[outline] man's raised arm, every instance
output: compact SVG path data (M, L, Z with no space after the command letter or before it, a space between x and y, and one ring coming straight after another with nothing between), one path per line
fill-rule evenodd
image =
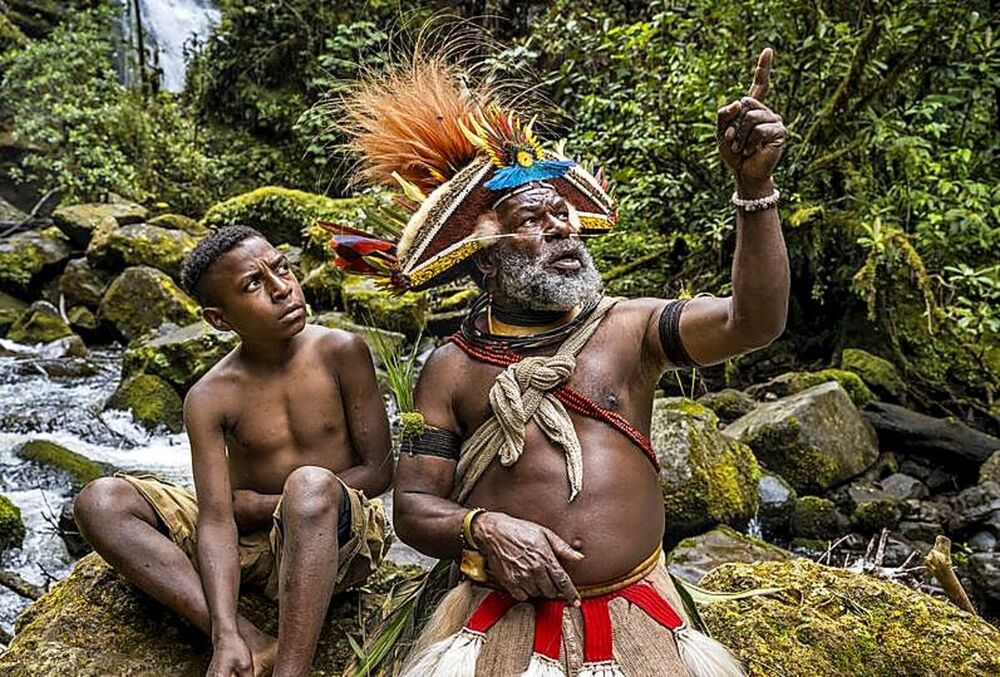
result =
M737 234L732 273L732 296L723 298L700 298L657 305L648 322L645 345L648 353L657 356L660 365L679 367L715 364L729 358L767 345L783 332L787 313L789 286L789 265L776 205L777 195L772 173L784 149L786 134L781 118L763 104L768 89L773 52L768 48L761 53L748 95L718 111L716 136L720 154L734 173Z
M252 659L250 651L239 632L237 624L237 603L240 578L237 530L233 510L222 419L214 397L204 386L196 385L185 398L184 417L191 445L193 472L199 507L197 556L202 583L210 613L213 657L207 673L211 677L229 677L233 674L250 677L252 673Z

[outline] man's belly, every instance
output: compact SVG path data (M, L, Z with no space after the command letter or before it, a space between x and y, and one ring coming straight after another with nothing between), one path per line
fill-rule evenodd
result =
M583 561L565 568L577 585L587 585L612 580L626 573L647 558L661 543L664 525L663 503L655 471L643 453L614 431L592 430L579 433L583 449L583 488L574 500L569 502L569 489L564 452L545 441L537 431L526 439L525 450L518 462L507 469L494 460L465 504L499 511L546 526L587 557Z

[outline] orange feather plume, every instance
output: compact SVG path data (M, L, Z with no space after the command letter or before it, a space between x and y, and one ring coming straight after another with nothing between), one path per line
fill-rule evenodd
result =
M427 195L472 161L480 150L463 131L459 123L492 99L492 92L484 85L474 90L465 84L459 67L449 64L443 56L425 56L417 54L405 65L395 67L385 74L358 81L341 93L339 128L350 138L346 147L360 158L360 170L355 176L355 181L399 187L394 172Z

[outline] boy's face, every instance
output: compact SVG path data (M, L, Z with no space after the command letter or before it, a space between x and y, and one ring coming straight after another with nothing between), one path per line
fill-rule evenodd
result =
M234 331L244 338L259 341L287 339L301 331L306 323L305 302L301 288L284 254L262 238L253 237L245 240L217 259L207 272L203 284L210 285L213 304L204 308L205 319L217 329Z

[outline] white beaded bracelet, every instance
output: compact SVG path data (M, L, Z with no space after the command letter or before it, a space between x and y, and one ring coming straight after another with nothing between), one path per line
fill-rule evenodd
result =
M779 190L776 187L771 194L761 198L753 199L741 199L735 190L731 198L732 204L739 210L743 212L751 212L762 211L774 207L778 204L780 196Z

